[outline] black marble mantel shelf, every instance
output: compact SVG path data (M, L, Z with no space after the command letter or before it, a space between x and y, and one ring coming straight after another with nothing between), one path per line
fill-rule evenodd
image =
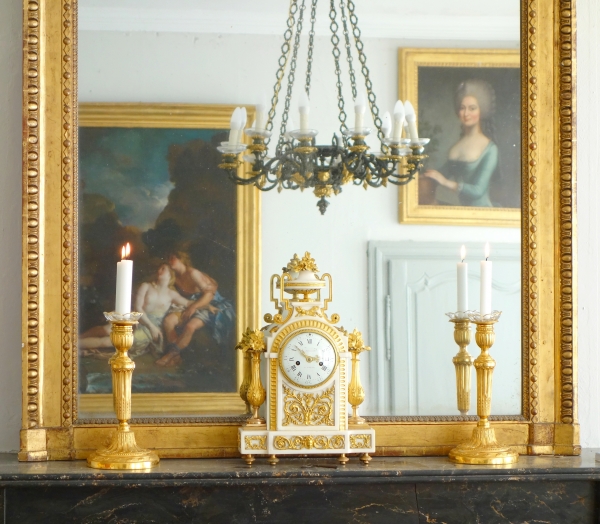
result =
M251 468L239 459L162 460L159 466L147 472L122 472L89 469L84 461L19 463L13 454L0 454L0 489L4 490L0 512L0 522L26 522L112 522L116 523L151 522L325 522L461 522L510 522L553 523L600 522L600 466L595 463L595 450L584 450L580 457L520 457L518 464L507 466L468 466L451 464L446 457L375 457L369 466L364 466L356 459L341 467L334 458L282 459L277 466L269 466L265 460L257 460Z
M13 454L0 454L0 486L20 484L25 486L44 485L78 486L95 485L113 486L152 485L179 485L190 484L206 486L225 485L259 485L333 483L396 483L470 481L594 480L600 480L600 463L596 463L594 450L584 450L581 456L574 457L556 456L521 456L517 464L505 466L473 466L453 464L445 457L375 457L367 467L354 458L345 466L340 466L335 458L281 459L277 466L270 466L265 459L258 459L252 466L248 466L240 459L163 459L158 467L142 472L128 472L90 469L84 461L64 461L20 463Z

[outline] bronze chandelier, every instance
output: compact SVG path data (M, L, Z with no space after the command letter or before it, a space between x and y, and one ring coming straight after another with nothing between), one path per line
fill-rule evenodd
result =
M318 199L317 207L323 215L329 204L327 198L340 193L344 184L362 185L366 188L409 183L423 166L424 147L430 140L418 137L415 112L410 103L397 102L392 117L387 112L381 120L370 78L353 0L339 0L338 6L331 0L329 13L332 49L335 65L336 83L341 135L334 135L331 144L317 145L315 139L318 132L308 126L308 98L310 94L317 0L312 0L310 7L310 23L305 84L300 105L300 128L294 129L289 112L307 0L291 0L289 14L270 108L267 114L265 103L258 105L256 121L250 128L245 129L245 112L237 108L232 117L229 140L218 147L224 158L220 166L237 185L253 185L262 191L290 189L294 190L311 188ZM340 61L341 54L338 17L341 23L351 88L355 106L355 126L348 128L342 88ZM268 157L268 147L281 90L288 64L287 86L279 136L274 156ZM371 153L364 139L372 132L362 124L367 102L381 143L381 154ZM351 40L353 39L367 93L367 99L358 93ZM237 172L242 161L248 162L253 168L241 176ZM240 142L242 130L252 142L248 145ZM248 149L248 154L240 157Z

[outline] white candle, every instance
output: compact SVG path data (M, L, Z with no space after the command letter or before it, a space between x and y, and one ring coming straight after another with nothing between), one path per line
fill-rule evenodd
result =
M308 96L305 91L301 91L299 106L300 120L300 131L307 131L308 129L309 121L308 117L310 112L309 100Z
M364 116L366 109L366 103L364 95L360 92L355 99L355 129L362 129L364 126Z
M241 120L240 124L239 129L242 130L246 127L247 121L247 111L245 107L241 107L240 110ZM240 135L241 137L241 132Z
M405 118L405 110L402 102L398 100L394 106L393 115L393 140L398 141L401 139L402 130L403 122Z
M389 112L386 112L384 115L381 128L385 138L389 138L391 134L392 128L392 121L391 116Z
M238 107L236 107L232 114L230 121L230 125L229 142L230 145L234 145L238 143L240 133L238 132L241 128L241 109Z
M410 138L414 142L419 139L417 127L416 122L416 113L410 101L407 100L404 105L405 115L406 120L408 125Z
M122 260L117 264L115 312L122 314L131 313L132 280L133 266L133 261L127 259L130 254L130 245L128 242L127 245L122 247Z
M480 312L481 316L490 314L492 311L492 262L488 260L490 253L490 247L489 243L486 243L485 250L485 260L481 261L480 266L481 270L480 285Z
M468 263L464 262L466 255L466 247L463 245L460 252L461 262L457 263L457 312L464 312L468 310Z
M256 106L256 119L255 124L253 127L257 130L264 130L267 122L267 100L264 95Z

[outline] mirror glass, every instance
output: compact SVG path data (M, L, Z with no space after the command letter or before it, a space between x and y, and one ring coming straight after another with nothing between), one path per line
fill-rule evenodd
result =
M80 307L80 397L110 394L110 377L106 360L111 351L101 312L112 307L115 284L113 270L122 240L135 239L133 302L155 313L136 337L134 393L176 393L181 395L237 392L234 311L238 300L231 277L236 269L224 262L236 246L231 243L232 215L221 210L235 208L235 195L219 179L204 187L187 176L218 160L213 146L228 137L223 130L140 124L146 131L85 123L82 118L79 149ZM483 220L475 225L399 223L399 189L344 186L342 194L332 197L325 215L320 215L312 192L273 191L262 194L261 313L274 312L268 296L268 280L296 253L311 252L321 271L333 275L333 312L340 313L343 328L361 330L373 351L361 357L361 378L367 394L360 414L390 416L431 416L458 415L453 357L458 351L446 313L457 310L456 274L461 244L467 246L469 309L479 309L479 276L485 242L491 243L490 261L494 261L493 308L503 310L491 354L496 360L492 415L521 414L521 272L519 227L491 227ZM260 2L192 0L80 0L79 5L78 79L79 103L228 104L252 106L273 93L289 5L278 0ZM520 88L508 91L488 74L478 75L477 66L466 59L463 70L454 69L444 76L444 67L419 71L419 89L439 82L448 98L438 101L431 90L416 100L422 136L432 137L425 170L436 205L454 206L469 214L469 207L520 207ZM355 3L368 69L380 114L393 109L404 72L398 49L461 50L519 50L520 8L519 1L374 0ZM320 131L316 143L329 143L339 127L337 94L329 21L329 2L318 3L312 64L310 126ZM168 281L178 263L196 268L197 297L211 293L215 311L206 306L185 341L184 303L155 289L178 289ZM456 174L457 164L472 166L487 161L489 192L470 201L461 200L461 190L473 181ZM304 30L290 106L290 115L298 123L297 104L304 83L310 5L306 2ZM353 120L353 104L348 76L343 31L339 28L342 76L348 122ZM79 416L114 416L88 404L80 404ZM285 97L285 83L273 127L278 130ZM353 59L359 89L366 93L356 54ZM475 414L475 373L471 373L471 415ZM382 149L374 133L366 140L374 152ZM180 341L181 353L169 354L170 339ZM475 357L480 353L473 338L468 352ZM194 225L180 225L193 214ZM470 81L475 87L457 94ZM194 237L210 241L210 249ZM215 414L240 413L215 409ZM135 415L147 413L134 405ZM374 127L369 114L364 124Z

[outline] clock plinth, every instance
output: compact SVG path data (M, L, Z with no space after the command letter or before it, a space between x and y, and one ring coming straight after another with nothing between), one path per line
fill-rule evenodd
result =
M363 402L365 394L360 382L357 357L362 352L370 349L363 344L360 332L354 330L351 334L338 325L339 315L326 312L332 296L332 280L329 274L318 275L315 261L307 254L301 259L295 255L281 275L275 274L271 279L271 298L278 313L265 315L266 326L259 331L248 330L237 347L252 354L252 374L246 396L253 409L253 415L246 425L239 429L239 450L248 464L252 464L255 455L267 456L270 464L275 465L281 455L337 455L341 464L345 464L351 454L358 455L364 464L368 464L375 449L375 432L357 413L358 406ZM264 351L265 357L264 370L266 390L262 387L258 361ZM260 417L257 411L267 397L264 411ZM322 298L320 294L328 289L328 298ZM349 362L350 358L352 376L349 383ZM258 423L263 416L265 425ZM349 403L353 414L349 417Z

